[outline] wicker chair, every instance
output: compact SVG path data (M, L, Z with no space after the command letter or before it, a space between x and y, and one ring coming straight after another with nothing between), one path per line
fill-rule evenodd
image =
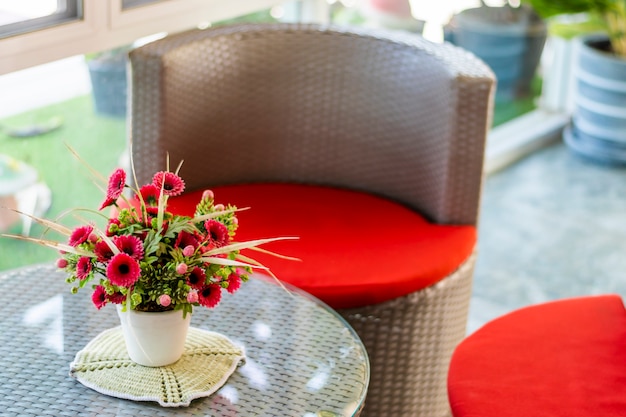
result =
M482 182L485 139L491 117L494 78L490 70L472 54L447 44L433 44L416 35L304 24L230 25L173 35L131 51L132 87L131 116L132 154L139 183L149 182L152 174L163 169L167 152L173 162L184 160L183 174L189 190L246 182L280 182L316 184L356 190L377 195L411 208L433 223L476 226ZM449 412L445 381L453 347L464 337L475 257L475 246L454 272L423 289L380 303L343 308L334 306L356 330L366 346L371 364L371 379L363 415L440 417Z

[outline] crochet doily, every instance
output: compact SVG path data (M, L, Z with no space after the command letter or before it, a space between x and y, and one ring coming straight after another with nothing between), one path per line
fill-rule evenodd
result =
M162 367L146 367L137 364L130 359L126 350L121 327L117 326L101 333L76 354L74 361L70 365L70 375L86 386L106 395L138 401L155 401L165 407L188 406L193 399L209 396L220 388L235 370L240 362L246 359L243 349L234 345L228 338L221 334L191 327L188 334L183 355L176 363Z

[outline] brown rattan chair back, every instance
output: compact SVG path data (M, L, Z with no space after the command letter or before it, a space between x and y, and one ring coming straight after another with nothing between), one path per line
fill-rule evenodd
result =
M148 180L150 174L162 169L167 151L172 161L185 160L182 172L189 189L243 182L278 181L312 183L352 188L382 195L410 206L436 222L472 224L476 222L481 181L487 108L493 79L483 63L466 52L448 45L435 45L417 36L303 25L278 24L225 26L175 35L132 51L132 127L133 155L140 184Z

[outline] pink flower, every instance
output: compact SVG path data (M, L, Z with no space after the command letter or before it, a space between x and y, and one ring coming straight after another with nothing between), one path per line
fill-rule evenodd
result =
M155 174L153 178L153 185L159 190L163 189L163 194L170 196L175 196L181 194L184 190L185 184L183 180L177 175L173 173L165 171L160 171Z
M59 258L56 262L57 267L61 269L62 269L66 268L68 264L67 260L63 258Z
M94 229L91 225L88 225L78 227L74 230L70 236L68 243L71 246L75 247L82 243L83 243L87 240Z
M214 198L214 194L212 190L207 189L207 190L204 191L202 195L202 200L207 199L213 200Z
M100 210L111 205L116 202L121 195L125 186L126 178L126 174L124 170L118 167L112 174L109 179L106 195L106 200L101 204Z
M188 284L193 288L198 289L198 290L203 288L206 282L206 276L205 271L201 268L196 266L192 270L187 279Z
M228 284L227 291L231 294L235 292L240 288L241 284L241 279L240 275L236 273L233 273L229 275L228 280Z
M212 219L208 219L204 225L207 232L207 239L208 243L213 245L217 247L221 247L227 244L229 240L228 231L227 227L219 221Z
M122 235L115 237L113 241L118 249L123 252L126 253L134 259L138 260L142 259L144 255L144 251L143 242L138 237L129 235Z
M168 307L171 303L171 298L169 295L165 294L164 294L159 297L159 304L164 307Z
M79 258L76 267L76 276L79 280L83 280L87 278L90 274L92 270L92 266L91 259L84 256Z
M106 305L107 299L107 295L104 287L100 285L97 285L94 292L92 295L92 301L97 309L99 310L104 306Z
M146 206L158 206L158 201L160 190L154 184L148 184L141 187L139 191L143 199ZM138 199L137 195L134 197Z
M180 275L184 275L187 272L188 268L187 264L183 263L179 263L176 268L176 272Z
M98 261L104 263L109 262L114 255L114 253L109 246L107 242L103 241L99 241L101 242L96 243L94 247L94 252L97 256Z
M129 287L139 279L141 271L140 268L139 263L129 255L123 252L122 252L115 255L108 264L106 271L107 276L113 285L124 287Z
M187 257L189 257L193 255L195 251L195 249L193 245L187 245L183 250L183 255Z
M217 284L210 284L205 286L198 292L198 302L203 306L210 308L214 307L220 302L221 298L221 287Z
M187 295L187 301L192 304L197 303L199 298L198 296L198 292L194 290L191 290Z

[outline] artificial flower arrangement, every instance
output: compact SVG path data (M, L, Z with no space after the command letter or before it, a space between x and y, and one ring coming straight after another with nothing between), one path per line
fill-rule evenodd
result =
M183 310L183 314L191 313L194 305L213 308L220 302L223 290L233 294L246 281L254 268L269 269L239 252L243 249L261 250L258 245L286 238L274 238L240 242L234 240L238 224L236 206L215 204L213 191L206 190L197 205L194 217L173 214L167 211L167 198L180 195L186 186L177 172L162 171L155 174L151 183L137 189L127 185L125 171L117 168L109 178L106 197L99 210L112 209L118 214L108 219L104 231L88 223L72 230L55 222L34 217L39 223L68 237L67 243L17 236L10 237L31 241L58 249L62 255L56 265L70 274L67 280L74 294L91 283L93 289L92 300L97 310L109 303L123 305L122 310L154 311ZM129 188L132 194L129 198L123 192ZM280 255L264 250L276 256Z

